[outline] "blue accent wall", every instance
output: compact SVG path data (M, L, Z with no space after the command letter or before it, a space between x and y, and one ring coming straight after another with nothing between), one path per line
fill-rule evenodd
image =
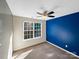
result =
M58 46L71 52L79 56L79 12L76 13L68 15L53 19L51 19L47 21L46 22L46 37L47 41L48 41Z

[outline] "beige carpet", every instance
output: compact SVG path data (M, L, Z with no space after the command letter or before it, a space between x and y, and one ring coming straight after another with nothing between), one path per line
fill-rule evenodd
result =
M12 59L79 59L79 58L77 58L73 56L72 55L67 53L67 52L61 50L47 43L44 43L34 46L28 48L22 49L13 53L14 58Z
M28 53L30 54L23 59L79 59L79 58L77 58L59 49L47 43L45 43L40 45L39 45L35 47L33 47L33 51L30 53Z

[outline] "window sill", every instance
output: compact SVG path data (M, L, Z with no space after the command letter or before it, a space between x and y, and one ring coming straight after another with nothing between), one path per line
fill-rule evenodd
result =
M22 40L24 41L35 40L39 40L37 39L42 38L41 36L39 37L27 39Z

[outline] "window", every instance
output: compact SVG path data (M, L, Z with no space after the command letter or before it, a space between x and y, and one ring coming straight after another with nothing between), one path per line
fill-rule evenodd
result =
M38 37L41 36L41 24L39 23L34 23L34 37Z
M41 23L34 23L28 22L24 22L24 39L27 39L39 37L41 36Z
M34 38L33 37L33 23L25 22L24 23L24 39Z

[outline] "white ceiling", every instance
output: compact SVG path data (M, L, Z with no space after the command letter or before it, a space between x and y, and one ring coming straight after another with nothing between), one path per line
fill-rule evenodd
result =
M36 12L38 11L42 12L45 11L41 8L43 8L47 10L53 10L56 12L52 15L56 15L54 16L58 17L62 16L76 12L79 12L79 0L6 0L13 14L13 15L20 16L33 18L37 18L37 16L38 16ZM48 17L47 19L49 19Z

